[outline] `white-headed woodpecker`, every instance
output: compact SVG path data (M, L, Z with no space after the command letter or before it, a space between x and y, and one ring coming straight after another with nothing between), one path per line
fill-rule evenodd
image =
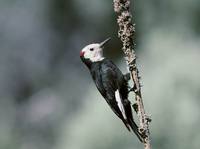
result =
M135 122L134 122L132 113L131 104L129 100L128 99L128 92L129 94L128 85L128 81L116 65L110 60L104 57L103 56L103 48L106 43L111 39L109 38L104 41L100 43L96 43L88 45L82 49L80 53L80 57L83 62L89 69L97 88L108 104L112 110L123 122L128 130L134 132L141 142L143 142L143 138L138 130L138 127Z

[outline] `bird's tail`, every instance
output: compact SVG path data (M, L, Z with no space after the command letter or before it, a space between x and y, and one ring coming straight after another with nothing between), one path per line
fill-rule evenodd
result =
M144 138L143 138L141 133L139 132L137 124L132 120L130 120L129 124L132 130L136 135L141 142L143 143L144 142Z

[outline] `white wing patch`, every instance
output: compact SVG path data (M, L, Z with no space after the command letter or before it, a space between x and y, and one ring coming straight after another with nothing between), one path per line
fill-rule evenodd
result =
M125 120L126 119L127 119L125 112L124 106L123 106L120 95L119 90L116 90L115 93L115 97L119 108L122 113L122 114Z

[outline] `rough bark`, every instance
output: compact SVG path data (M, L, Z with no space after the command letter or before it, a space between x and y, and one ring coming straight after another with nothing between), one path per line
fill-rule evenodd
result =
M135 43L135 24L132 23L132 16L130 12L130 0L113 0L114 4L114 10L117 14L118 18L117 19L118 26L119 24L118 36L121 40L123 44L123 45L122 49L125 55L125 58L127 62L132 79L134 83L134 89L136 104L135 102L134 106L139 119L139 130L142 135L144 139L144 147L145 149L149 149L151 148L150 141L149 122L151 121L149 117L146 115L143 103L141 91L140 78L138 69L136 64Z

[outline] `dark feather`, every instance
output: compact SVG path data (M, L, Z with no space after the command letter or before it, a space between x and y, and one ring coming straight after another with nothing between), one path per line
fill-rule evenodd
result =
M130 127L133 131L138 137L141 142L142 138L138 130L138 128L133 119L133 118L130 101L128 99L128 85L127 81L122 73L115 64L111 61L107 59L104 59L104 60L97 62L92 63L90 69L91 74L96 85L99 91L104 98L112 110L123 122L129 131L130 131ZM126 118L124 118L122 113L118 105L115 95L116 90L119 90L123 106L124 106Z

